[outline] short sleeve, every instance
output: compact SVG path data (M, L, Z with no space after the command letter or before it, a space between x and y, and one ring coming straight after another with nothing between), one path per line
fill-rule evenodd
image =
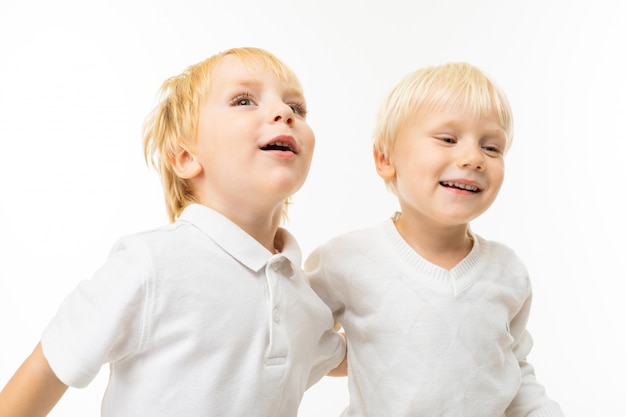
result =
M63 301L56 314L43 333L41 342L44 354L57 377L67 385L79 388L88 385L99 371L103 364L114 361L133 352L140 346L144 325L144 316L146 300L149 293L150 258L145 245L137 238L127 238L119 241L114 247L105 263L90 279L82 281Z

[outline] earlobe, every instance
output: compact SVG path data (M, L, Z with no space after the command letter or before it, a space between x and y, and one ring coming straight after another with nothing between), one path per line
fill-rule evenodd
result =
M383 153L375 148L373 151L377 174L378 172L379 176L385 180L390 180L396 177L396 173L395 168L388 156Z
M190 179L196 176L202 172L202 167L197 157L193 154L186 150L182 150L170 158L170 162L175 174L182 179Z

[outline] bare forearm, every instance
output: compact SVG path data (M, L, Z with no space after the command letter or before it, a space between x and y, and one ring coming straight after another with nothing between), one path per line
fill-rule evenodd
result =
M25 361L0 393L0 417L42 417L47 415L66 391L68 387L59 380L53 372L43 354L40 343Z

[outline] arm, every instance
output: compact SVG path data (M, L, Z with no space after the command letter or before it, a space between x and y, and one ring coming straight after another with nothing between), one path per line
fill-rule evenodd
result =
M511 323L511 333L515 340L514 352L518 360L521 373L521 384L517 394L513 401L506 411L506 417L562 417L563 413L558 404L547 396L545 389L536 379L533 366L527 361L527 357L533 347L533 342L532 338L526 329L526 324L530 313L531 297L530 295L522 308L515 318Z
M347 355L347 349L346 352L342 360L339 365L335 368L329 371L327 375L333 377L343 377L347 376L348 372ZM345 340L346 338L345 333L341 332L343 333L339 333Z
M46 416L64 394L68 387L56 377L43 354L40 342L33 352L21 366L0 393L0 417L33 417Z
M327 375L333 377L343 377L347 376L348 372L347 361L347 356L346 356L339 365L335 368L329 371Z
M316 293L332 311L334 322L334 326L333 330L343 337L346 348L342 361L325 375L333 377L344 377L348 375L347 354L347 338L345 332L340 332L342 325L338 320L338 316L343 309L343 304L337 296L334 288L329 284L325 269L322 265L322 250L319 248L309 256L305 262L304 269L310 284L312 288Z

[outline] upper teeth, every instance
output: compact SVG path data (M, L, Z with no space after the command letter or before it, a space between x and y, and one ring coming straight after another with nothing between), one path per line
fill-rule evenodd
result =
M284 147L291 149L291 146L286 142L279 141L272 144L275 146L279 146Z
M478 187L473 185L466 184L455 182L443 181L445 182L442 182L443 185L457 188L464 189L470 191L478 191Z

